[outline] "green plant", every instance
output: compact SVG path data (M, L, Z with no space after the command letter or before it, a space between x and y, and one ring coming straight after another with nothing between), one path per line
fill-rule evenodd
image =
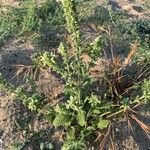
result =
M39 30L39 29L41 22L39 18L37 16L37 8L35 0L31 0L33 1L27 3L26 10L27 10L26 14L23 18L22 25L22 29L21 34L24 32L29 32L36 29Z
M63 10L59 3L54 0L47 0L42 6L38 8L38 10L37 14L40 19L42 19L42 21L46 23L46 25L50 26L48 27L53 27L53 28L64 25L65 21L63 14Z
M131 62L132 58L137 54L137 44L133 45L130 51L123 61L117 56L112 54L112 59L106 60L104 75L98 73L96 77L92 74L91 69L95 67L97 62L102 55L102 50L105 45L102 37L97 37L86 49L83 43L79 26L78 17L76 13L76 8L75 1L71 0L62 0L62 4L67 25L67 29L71 38L71 45L66 45L62 42L60 45L57 53L51 52L45 52L38 56L36 60L38 65L44 68L49 68L61 76L65 83L64 92L64 101L54 105L48 104L50 105L43 109L39 106L44 98L42 96L39 102L39 95L27 95L19 89L9 85L1 78L0 82L3 89L6 89L10 92L14 93L32 110L42 109L46 119L52 123L55 128L62 127L66 130L66 134L64 138L64 143L62 147L63 150L83 150L94 146L98 149L104 149L106 144L110 141L111 149L114 149L113 138L114 129L113 126L117 124L122 118L126 117L129 123L132 118L138 123L147 134L149 134L150 130L149 126L141 122L137 117L139 113L135 108L141 105L149 104L149 85L150 87L149 78L149 61L145 58L143 68L143 61L135 59L133 64ZM84 62L83 57L86 51L91 59L87 62ZM136 69L137 70L131 69L133 65ZM108 32L110 38L110 32ZM113 53L112 48L111 51Z
M41 143L40 146L40 150L48 149L49 150L53 150L54 148L53 144L48 142L44 142L46 143Z
M90 69L93 65L94 61L98 59L101 53L101 48L102 44L100 38L96 39L93 45L91 45L92 49L90 52L92 52L92 62L86 64L83 62L81 57L84 51L81 41L80 33L76 14L75 13L75 8L74 1L64 0L62 2L67 23L67 28L69 32L72 39L72 46L74 50L74 54L70 56L64 45L60 43L59 52L62 58L62 62L60 64L56 55L52 53L45 53L41 56L41 60L46 67L46 65L59 74L64 78L66 82L65 87L65 93L67 100L65 103L59 104L55 107L48 114L52 120L54 126L57 127L62 126L66 128L67 132L67 137L62 149L68 147L72 147L69 149L87 149L85 148L88 144L86 141L90 135L91 139L97 136L95 131L99 132L103 135L101 140L100 149L104 149L103 148L108 139L108 135L112 138L111 132L112 130L112 124L116 122L120 118L124 116L126 113L130 113L131 117L133 118L133 114L131 115L131 110L135 108L138 103L143 103L145 100L145 98L138 99L139 96L135 97L133 91L133 95L129 96L123 93L133 88L137 93L136 89L140 87L139 83L131 80L131 78L124 78L127 66L129 66L129 62L136 51L135 46L128 55L126 59L122 64L118 58L118 60L114 57L109 66L110 70L112 66L112 74L108 71L108 77L104 75L104 80L107 91L104 94L104 96L99 96L95 94L93 90L91 90L95 80L90 74ZM147 126L146 133L150 130ZM114 121L113 121L115 117L119 118ZM123 90L121 87L124 83ZM82 141L80 145L80 137Z
M45 28L47 29L53 27L59 26L64 24L64 19L62 10L59 5L59 4L56 3L56 1L52 0L49 1L47 0L40 6L39 7L35 0L30 1L32 2L27 2L25 6L26 11L26 15L24 16L22 24L22 32L28 32L35 31L37 32L45 30ZM44 28L42 27L44 26Z
M6 12L0 11L0 44L3 44L5 40L9 37L9 38L18 32L19 29L20 31L20 25L19 25L22 19L22 15L23 11L21 9L13 8L15 9L8 8ZM1 6L0 6L1 9L3 7Z
M37 93L31 94L26 92L20 87L16 88L12 85L7 83L8 82L4 79L3 78L1 74L0 75L0 88L7 92L7 93L11 93L9 94L13 93L13 95L19 99L21 99L23 104L29 108L29 109L33 111L37 111L40 110L43 105L44 101L44 97L41 94Z
M8 38L22 36L31 38L32 40L36 39L44 41L45 40L50 39L50 38L47 33L47 31L51 32L52 29L58 28L58 26L60 26L64 25L65 21L64 20L62 8L60 6L55 0L47 0L43 3L40 5L34 0L30 0L32 1L26 1L21 3L21 7L14 8L14 7L5 8L5 6L0 6L1 10L0 11L0 38L0 44L3 44ZM5 10L6 8L6 11L2 11Z

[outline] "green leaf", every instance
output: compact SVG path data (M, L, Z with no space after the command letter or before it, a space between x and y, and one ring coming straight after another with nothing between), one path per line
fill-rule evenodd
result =
M100 110L96 109L94 109L93 112L95 114L100 114L102 112Z
M69 126L71 123L71 116L67 114L58 114L55 118L53 122L53 124L55 127L62 126L62 125Z
M91 95L91 97L89 98L89 102L93 108L94 105L95 106L96 106L101 103L101 100L95 95Z
M67 137L68 139L71 138L75 138L75 129L76 128L72 127L68 129L67 133Z
M98 124L98 128L103 129L107 128L110 123L110 120L107 120L103 119L99 121Z
M88 125L87 130L95 130L94 126L89 126Z
M76 118L79 124L79 125L84 126L86 124L85 117L85 111L81 110L79 110L77 115Z

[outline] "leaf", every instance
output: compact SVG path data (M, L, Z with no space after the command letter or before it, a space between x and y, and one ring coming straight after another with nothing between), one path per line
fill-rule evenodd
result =
M94 59L99 58L97 57L101 56L101 49L103 45L103 41L101 37L101 36L98 37L93 41L94 42L89 45L92 47L90 54L91 52L90 56Z
M91 95L91 97L89 98L89 102L93 108L94 105L95 106L96 106L101 103L101 100L95 95Z
M75 129L76 128L72 127L68 129L67 134L67 138L69 139L70 138L74 138L75 136Z
M63 59L66 59L67 57L67 52L63 43L60 43L59 48L58 49L60 54L62 55Z
M87 130L95 130L94 126L89 126L88 125Z
M64 125L67 126L71 124L71 116L67 114L58 114L55 118L53 122L53 125L56 127Z
M79 110L77 115L76 118L79 124L79 125L84 126L86 124L85 117L85 111L81 110Z
M95 114L100 114L102 112L100 110L96 109L94 109L93 112Z
M103 129L107 128L110 123L110 120L107 120L103 119L99 121L98 124L98 128Z

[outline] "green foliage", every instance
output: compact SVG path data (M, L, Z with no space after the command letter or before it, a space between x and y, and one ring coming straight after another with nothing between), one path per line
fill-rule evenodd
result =
M150 104L150 80L144 80L143 84L142 85L142 97L141 98L145 100L145 102Z
M85 126L86 124L85 113L86 115L85 111L84 111L80 108L78 111L76 118L78 123L79 123L80 126Z
M29 32L33 30L38 29L40 26L41 22L37 15L37 7L35 1L36 0L32 0L32 1L27 3L26 10L26 14L23 18L22 25L22 29L21 33L25 32Z
M107 128L110 123L110 121L108 120L103 120L105 119L101 120L98 122L98 128L103 129Z
M46 149L50 150L54 150L54 147L52 143L44 142L43 141L40 145L40 150L45 150Z
M104 45L104 41L100 35L99 37L95 38L95 40L89 45L88 46L86 50L86 51L92 59L92 60L96 61L98 58L102 57L102 48L103 50L105 43Z
M80 140L72 139L68 140L64 143L64 144L62 148L62 150L82 150L86 149L86 145L85 145L84 141Z
M57 26L63 25L64 23L63 11L62 10L60 6L56 1L52 0L47 0L40 6L39 7L35 0L30 1L32 2L27 2L25 6L26 12L26 14L23 19L22 26L22 32L24 32L29 31L27 32L35 31L37 32L42 31L42 33L45 29L49 30L51 27L55 28Z
M123 117L135 106L141 103L149 103L150 97L150 85L149 80L145 79L140 82L133 79L134 75L129 73L127 66L131 67L129 64L125 65L118 59L109 60L107 68L104 75L100 80L92 75L90 69L96 66L96 62L102 55L102 51L106 43L105 39L110 42L115 41L117 38L110 35L118 32L119 44L121 35L126 35L133 34L128 38L134 40L139 37L137 31L140 25L138 25L132 29L127 30L128 26L120 28L120 19L122 14L117 15L115 12L108 11L106 21L101 13L106 10L102 8L97 9L95 13L99 13L98 18L102 26L104 26L103 31L107 32L105 38L98 36L91 44L87 44L87 48L82 42L82 38L79 26L79 22L76 10L76 3L72 0L62 0L62 6L66 20L67 28L71 41L71 45L65 45L64 43L60 43L57 53L51 52L44 52L35 59L35 63L44 68L49 68L56 73L59 74L64 81L64 101L55 105L44 108L43 112L47 121L51 122L55 128L62 127L66 130L66 134L65 141L62 147L62 150L82 150L87 149L89 137L96 139L99 133L103 135L107 132L113 123L117 123L119 119ZM55 17L59 11L63 14L63 13L58 4L51 0L45 3L43 7L38 8L33 0L29 5L22 23L22 32L40 31L41 25L45 22L49 25L60 23L64 24L63 15L58 16L58 21ZM44 102L44 97L37 93L31 95L27 93L20 88L15 88L14 86L10 85L0 76L0 87L10 93L14 93L18 98L22 100L23 104L33 111L37 110L41 110ZM86 52L91 57L92 61L85 63L82 59L82 55ZM31 85L35 92L36 87L30 78L28 81ZM105 30L105 27L110 27L107 29L115 29L111 34L111 30ZM141 60L135 59L134 63L142 62ZM40 148L44 149L46 145L41 144ZM103 93L101 94L99 90L103 86ZM142 48L148 51L148 45ZM70 49L74 49L71 54ZM130 92L131 88L134 92ZM103 141L106 137L104 135Z
M142 85L142 97L141 95L140 99L144 99L145 103L146 104L144 109L141 111L145 113L148 112L149 114L150 110L150 80L144 80L143 84Z
M64 25L65 21L63 13L63 10L59 3L54 0L47 0L42 6L38 8L37 16L38 14L38 16L42 21L44 23L50 27L58 28L56 27L60 26Z
M39 58L41 64L50 68L61 76L65 81L65 90L64 94L66 99L64 103L56 105L55 108L50 110L48 115L51 119L50 120L55 127L63 126L67 131L67 136L62 149L85 149L86 145L86 139L90 136L96 136L96 130L101 132L106 131L111 124L114 117L110 118L111 115L118 118L122 117L123 113L127 111L133 104L137 104L139 101L142 102L146 100L145 96L138 101L137 102L137 98L131 96L129 97L122 97L122 94L115 98L120 100L117 105L115 101L114 102L116 89L113 89L114 85L109 83L109 86L105 94L100 96L95 94L92 88L95 83L95 78L90 75L90 69L95 63L98 58L102 56L102 49L104 45L104 42L101 37L97 37L91 44L89 44L87 50L84 49L84 45L82 45L79 27L77 18L76 14L76 10L74 1L67 0L63 0L62 2L66 19L68 32L69 32L72 40L71 46L72 46L74 50L74 54L70 54L68 50L70 48L62 43L61 43L58 49L59 57L54 53L44 52ZM88 52L90 57L91 55L92 61L88 63L83 63L81 56L84 52ZM104 82L109 82L109 78L104 77ZM82 136L81 140L77 140ZM61 61L59 60L61 56Z
M93 14L93 11L94 9L97 5L97 1L95 0L90 1L88 0L89 1L85 0L75 0L76 4L77 12L75 13L78 13L78 17L81 22L85 20Z
M16 36L20 35L29 36L34 34L40 36L41 39L42 37L42 35L45 34L46 31L50 31L52 27L53 28L56 28L61 25L64 25L65 21L64 20L62 8L60 6L55 0L46 0L42 5L38 5L35 0L30 0L32 1L21 2L23 3L22 7L14 8L7 8L7 11L3 11L4 6L0 6L2 9L0 12L0 42L2 45L4 41L7 40L8 37L13 36L13 37Z
M18 31L16 30L20 30L20 25L19 25L22 19L23 10L20 10L16 8L17 9L10 9L10 8L5 12L0 11L0 44L4 44L3 43L5 40L6 39L10 36L14 36L12 35L14 34ZM3 7L1 6L0 6L1 9Z
M58 114L55 119L54 118L53 124L55 127L62 126L68 126L70 123L71 118L70 118L69 114Z
M111 124L112 120L111 118L106 118L110 115L115 114L119 119L122 115L124 111L125 112L134 104L138 103L136 98L131 96L129 98L125 98L120 95L118 95L121 101L119 105L117 105L112 101L110 101L107 97L112 89L108 89L108 93L106 93L106 97L101 97L92 93L95 92L90 89L94 82L94 78L90 76L89 72L89 68L92 67L92 63L85 64L80 57L84 51L84 47L81 43L80 33L76 18L75 11L75 6L73 2L69 1L63 1L63 5L65 13L67 24L67 28L70 33L72 40L72 45L75 50L75 54L70 56L68 52L66 47L61 43L59 48L59 52L63 60L60 65L59 62L54 54L50 54L46 59L42 59L43 63L44 64L50 67L64 78L66 82L65 87L65 94L68 99L64 105L62 110L61 108L59 113L56 112L56 116L53 122L55 126L64 126L68 132L71 127L71 131L67 133L67 137L72 137L73 141L67 138L64 144L65 149L71 145L72 149L76 149L73 144L81 145L77 142L79 141L74 141L74 139L79 137L83 132L83 141L90 135L95 134L94 131L102 130L106 130ZM100 37L97 37L94 41L90 46L89 54L91 57L93 62L101 56L101 48L103 47L103 43ZM147 97L142 97L139 101L141 102L146 100ZM114 94L112 91L111 96L113 100ZM68 118L69 115L70 119L66 120L61 118ZM63 106L60 103L59 107ZM45 56L43 54L42 58ZM65 111L65 116L63 115ZM56 120L58 123L56 125Z
M31 110L33 111L37 111L41 109L43 105L44 101L44 97L40 94L39 93L35 93L31 95L27 93L21 88L20 87L16 88L12 85L7 83L7 81L3 78L1 74L0 75L0 89L1 89L7 92L8 93L13 93L14 96L19 99L23 101L21 102Z

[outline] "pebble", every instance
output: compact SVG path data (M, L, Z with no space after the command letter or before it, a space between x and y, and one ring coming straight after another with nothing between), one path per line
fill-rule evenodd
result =
M119 132L119 129L117 128L114 130L117 132Z

